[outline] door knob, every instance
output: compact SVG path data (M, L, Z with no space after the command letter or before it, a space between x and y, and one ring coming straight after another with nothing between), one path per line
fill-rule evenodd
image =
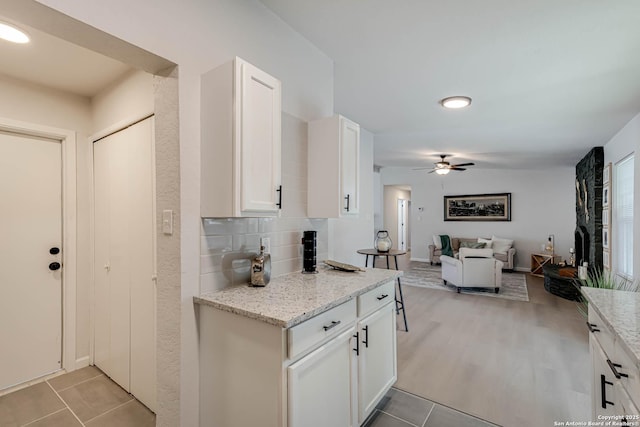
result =
M60 269L61 268L61 264L57 262L53 262L49 264L49 268L51 271L55 271Z
M57 247L53 247L51 248L50 248L49 252L51 255L55 255L59 253L60 253L60 249Z

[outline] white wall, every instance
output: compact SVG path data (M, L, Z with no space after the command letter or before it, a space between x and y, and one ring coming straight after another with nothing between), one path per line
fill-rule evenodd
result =
M388 231L389 235L392 240L394 249L399 249L398 224L398 200L400 199L411 200L411 192L391 185L386 186L384 186L383 194L384 204L384 228ZM410 227L409 223L409 232L411 232Z
M549 234L555 234L556 252L565 258L569 258L569 248L573 247L575 223L574 168L535 171L525 170L491 170L471 169L463 173L451 173L444 176L403 168L383 168L381 172L383 185L409 184L412 189L411 224L412 258L418 260L428 260L428 247L434 234L448 234L454 237L490 237L494 235L515 240L517 268L529 271L530 267L530 254L538 252ZM512 220L508 222L452 222L443 220L443 195L498 193L512 192Z
M139 70L131 70L98 93L92 100L92 115L93 123L92 127L94 132L100 132L110 128L114 125L141 119L154 112L153 75Z
M179 64L180 161L181 237L181 326L172 330L176 335L171 341L180 343L180 354L158 354L159 360L165 356L170 363L158 374L168 378L167 383L179 377L179 386L159 395L158 425L196 426L198 422L198 348L194 306L192 299L199 291L199 270L201 224L199 213L200 75L237 55L280 79L283 87L283 110L306 121L333 115L333 64L330 59L282 21L257 0L191 0L179 2L172 0L113 0L109 2L71 2L67 0L39 0L39 2L124 40ZM161 313L170 317L175 313Z
M637 154L640 149L640 113L630 121L604 146L605 165L611 162L615 171L615 164L626 157L630 154L635 153L634 160L634 225L634 245L633 249L634 257L634 266L633 264L634 277L640 277L640 237L640 195L640 155ZM613 222L612 226L612 249L616 249L613 242L615 235L615 225ZM612 250L612 266L616 266L616 251ZM611 207L615 210L615 201ZM612 218L615 217L612 210ZM612 184L615 186L615 179Z
M26 83L0 74L0 116L2 117L54 127L72 130L79 132L78 137L87 136L91 131L91 121L90 98L74 95L37 85Z
M360 139L360 211L358 215L333 219L329 219L329 259L356 265L364 265L364 256L356 253L357 249L371 248L375 238L373 228L373 134L361 127Z

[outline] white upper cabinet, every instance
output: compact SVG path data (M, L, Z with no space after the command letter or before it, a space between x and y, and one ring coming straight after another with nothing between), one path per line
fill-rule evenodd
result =
M359 171L360 129L359 125L339 115L331 117L309 123L308 140L308 216L320 218L334 218L347 215L359 214Z
M280 81L243 60L237 57L232 61L208 72L201 77L201 217L232 217L271 216L278 215L281 204L281 86Z

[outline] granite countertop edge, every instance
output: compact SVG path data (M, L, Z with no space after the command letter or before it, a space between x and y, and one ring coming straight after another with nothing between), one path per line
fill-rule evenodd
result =
M640 341L638 338L640 335L640 328L633 332L629 331L624 325L611 319L612 314L599 305L602 301L602 295L605 295L604 292L614 292L618 293L623 292L629 294L629 298L635 298L640 303L640 293L614 290L584 287L581 289L582 294L604 322L609 329L615 334L615 340L620 343L629 356L633 358L636 368L640 370ZM630 303L634 300L629 300ZM640 323L635 324L640 325Z
M276 326L284 328L290 328L361 295L403 275L402 270L393 270L375 269L390 272L390 276L379 279L365 286L358 288L347 294L319 305L311 309L287 319L271 316L261 312L244 308L215 300L216 294L223 292L232 292L235 290L250 288L247 284L234 285L221 291L209 292L193 298L194 303L211 307L267 323ZM299 274L300 273L292 273L273 279L276 280ZM264 288L258 289L269 289L269 284Z

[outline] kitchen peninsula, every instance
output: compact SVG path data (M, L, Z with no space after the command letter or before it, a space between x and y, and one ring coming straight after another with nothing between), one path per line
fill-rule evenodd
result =
M364 272L343 272L321 267L318 274L293 273L275 278L267 287L255 288L243 284L193 298L199 305L200 374L200 425L248 426L259 425L272 427L357 426L362 424L397 378L396 353L395 280L403 273L399 271L367 268Z

